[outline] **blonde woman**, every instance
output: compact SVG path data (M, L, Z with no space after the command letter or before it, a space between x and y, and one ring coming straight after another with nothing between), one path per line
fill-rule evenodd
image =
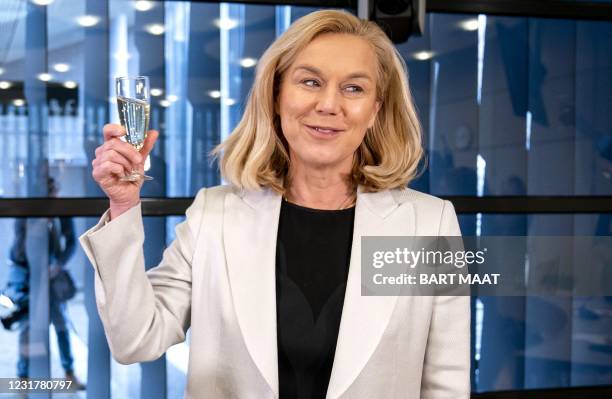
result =
M319 11L301 18L273 43L260 60L253 89L240 124L214 152L220 157L221 172L230 185L201 189L158 266L145 273L142 244L144 239L139 194L141 184L121 182L118 177L135 168L143 169L143 162L158 136L153 130L139 153L117 138L125 133L118 124L104 127L105 143L97 149L93 176L111 201L99 224L81 236L80 240L96 271L96 302L114 358L125 364L159 358L170 346L185 340L186 331L191 328L190 355L186 398L469 398L469 297L362 296L360 282L361 236L460 235L456 216L451 203L406 188L422 155L420 128L408 88L406 67L386 35L374 24L340 11Z

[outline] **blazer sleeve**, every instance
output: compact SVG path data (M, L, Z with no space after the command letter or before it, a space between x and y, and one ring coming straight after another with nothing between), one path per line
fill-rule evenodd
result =
M108 211L104 214L99 223L80 237L80 242L95 271L95 294L97 307L113 357L120 363L127 364L158 359L171 345L184 341L186 332L190 325L192 261L205 203L205 189L201 189L186 213L186 220L175 227L176 238L164 252L160 265L145 272L143 248L144 234L140 203L108 223Z
M429 332L425 355L421 388L421 399L468 399L470 395L470 296L437 296L433 298L433 306ZM439 236L460 236L461 234L456 214L453 206L448 200L444 202L439 231Z

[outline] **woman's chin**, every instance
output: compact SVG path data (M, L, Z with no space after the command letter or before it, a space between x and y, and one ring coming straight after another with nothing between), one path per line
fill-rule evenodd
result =
M318 156L306 159L305 159L302 165L310 169L332 169L341 166L342 162L336 157L324 157Z

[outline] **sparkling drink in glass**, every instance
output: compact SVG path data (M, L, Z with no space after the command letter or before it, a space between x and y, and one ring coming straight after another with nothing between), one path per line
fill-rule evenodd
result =
M145 76L137 77L120 77L116 78L116 95L120 122L126 131L125 140L137 150L139 150L143 147L147 132L149 130L150 108L149 78ZM125 181L152 180L152 177L144 175L134 169L132 172L122 177L121 180Z

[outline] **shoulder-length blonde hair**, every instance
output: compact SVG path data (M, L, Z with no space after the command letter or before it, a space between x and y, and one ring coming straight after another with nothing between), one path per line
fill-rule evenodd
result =
M258 64L255 80L242 118L229 137L212 151L212 156L220 156L220 169L225 180L240 188L247 189L260 189L268 186L283 195L285 190L284 184L290 161L287 143L281 130L279 117L274 110L282 76L294 61L297 54L319 35L329 33L356 35L371 44L377 56L377 97L381 105L374 124L367 132L354 158L352 171L348 178L353 186L362 185L365 191L372 192L402 187L415 177L418 165L423 153L421 141L421 129L409 90L406 66L402 58L384 32L373 22L362 20L344 11L324 10L311 13L294 22L285 33L275 40L262 56Z

